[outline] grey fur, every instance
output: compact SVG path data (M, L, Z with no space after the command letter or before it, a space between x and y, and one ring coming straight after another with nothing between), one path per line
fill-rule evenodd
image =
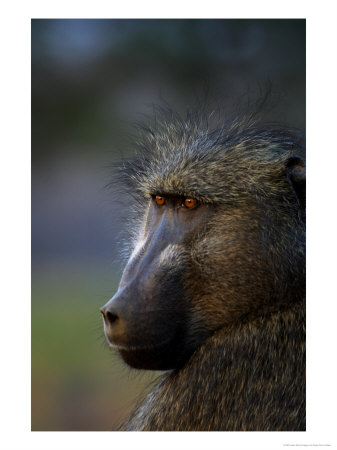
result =
M144 207L152 196L158 194L195 198L209 209L208 222L187 245L167 250L167 270L183 270L183 285L188 295L188 340L197 346L193 354L182 366L166 373L144 402L120 428L126 430L217 430L230 431L305 430L305 232L304 149L301 137L296 131L273 125L261 125L255 115L244 116L211 128L204 115L192 114L183 119L169 111L160 111L152 127L143 128L138 159L124 166L123 175L128 177L130 191L138 193L141 207L134 236L140 236L145 216Z

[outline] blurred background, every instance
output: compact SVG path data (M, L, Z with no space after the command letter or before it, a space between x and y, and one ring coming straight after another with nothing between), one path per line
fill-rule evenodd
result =
M33 19L32 24L32 415L32 430L113 430L155 381L160 373L129 370L105 345L99 308L115 293L123 264L119 251L128 203L105 187L111 180L111 165L122 158L132 157L133 150L126 137L132 133L132 124L151 110L150 105L164 100L181 113L208 89L213 97L229 110L233 100L244 97L270 80L281 101L273 113L273 119L281 120L305 130L305 20L72 20L51 20Z

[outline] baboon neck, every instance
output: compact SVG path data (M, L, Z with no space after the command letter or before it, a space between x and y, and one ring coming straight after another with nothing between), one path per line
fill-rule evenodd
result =
M148 397L146 401L130 418L123 426L124 430L194 430L250 431L305 430L305 300L292 305L282 312L272 313L240 325L227 327L217 331L199 347L183 368L165 375ZM185 410L181 407L176 397L184 399ZM301 401L295 399L299 392Z
M246 336L251 339L256 339L260 340L263 337L267 336L269 329L275 336L279 333L291 333L295 328L301 324L305 325L305 297L292 303L288 302L282 305L272 306L269 308L265 308L263 312L255 315L254 317L251 316L236 323L223 328L217 331L214 336L216 339L216 335L220 335L229 341L233 338L230 345L233 347L237 345L240 346L242 340L236 340L236 336Z

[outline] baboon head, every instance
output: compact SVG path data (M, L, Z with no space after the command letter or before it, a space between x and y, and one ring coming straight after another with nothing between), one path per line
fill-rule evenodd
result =
M106 338L128 364L135 368L167 370L181 367L201 343L216 330L281 307L304 295L305 201L305 172L300 139L296 133L279 127L262 126L246 119L232 121L225 126L210 128L201 117L191 116L183 120L171 113L157 120L154 128L148 129L143 137L139 158L126 167L122 175L131 181L128 188L132 197L136 194L140 202L135 219L136 223L131 252L117 292L102 309Z

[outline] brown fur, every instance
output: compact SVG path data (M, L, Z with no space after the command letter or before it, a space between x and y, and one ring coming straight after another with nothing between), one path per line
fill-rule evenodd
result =
M305 173L301 138L296 132L274 125L260 125L253 116L232 120L220 126L210 127L204 117L192 114L183 120L169 111L162 114L152 128L147 128L141 142L139 159L125 166L132 193L138 192L140 205L133 246L140 245L126 271L128 277L146 252L151 229L151 196L162 195L170 199L192 197L200 202L200 209L190 214L190 220L200 214L200 224L182 241L161 250L151 269L152 273L153 295L136 289L133 295L126 296L123 280L124 298L115 300L110 308L113 327L124 326L123 342L133 342L155 348L157 336L163 341L162 330L178 323L182 338L168 348L171 369L120 429L127 430L222 430L230 431L305 430ZM113 309L117 305L130 302L128 314L132 311L132 297L141 298L135 307L133 327L123 319L123 310ZM149 355L145 352L144 368L159 368L163 366L162 355L158 367L153 352ZM142 359L137 359L133 367L142 367ZM152 318L147 322L146 305ZM158 288L157 269L161 275Z
M128 420L123 426L123 430L205 431L305 431L305 323L303 319L304 303L300 301L295 307L266 316L221 329L205 342L195 353L183 369L165 376L158 386L150 393L146 401Z

